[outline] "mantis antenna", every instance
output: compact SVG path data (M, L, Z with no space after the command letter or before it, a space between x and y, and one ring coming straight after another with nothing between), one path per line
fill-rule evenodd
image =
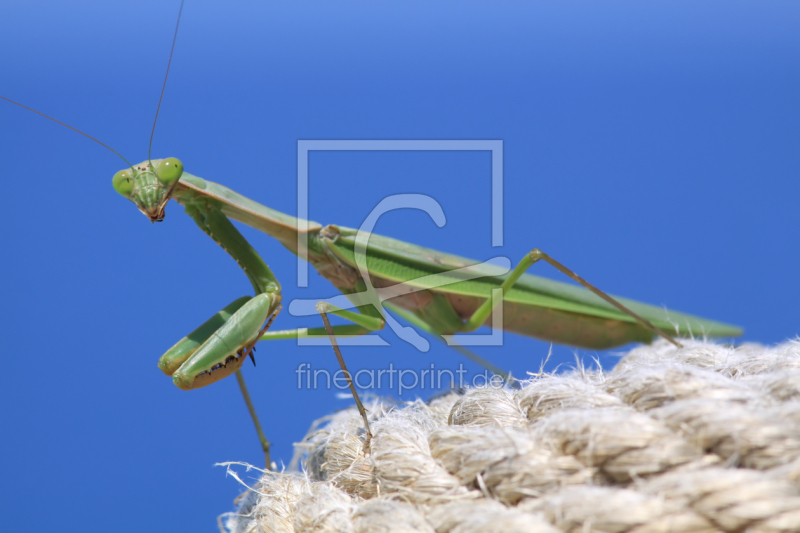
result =
M57 123L70 129L84 136L106 148L122 159L127 165L133 169L133 166L128 161L128 160L115 150L97 139L67 124L45 114L3 96L0 96L0 98L25 109Z
M174 34L166 72L153 124L148 151L148 162L151 158L151 151L156 124L168 77L177 37L182 11L184 4L184 0L181 0L179 11ZM22 104L0 95L0 99L7 101L22 108L32 112L68 128L82 135L99 144L119 157L133 170L133 165L117 151L95 138L71 126L45 114Z
M167 67L161 92L159 99L151 133L150 141L148 149L148 161L151 161L151 153L154 134L158 117L166 86L170 68L177 39L181 17L184 4L184 0L181 0L181 2L178 15Z

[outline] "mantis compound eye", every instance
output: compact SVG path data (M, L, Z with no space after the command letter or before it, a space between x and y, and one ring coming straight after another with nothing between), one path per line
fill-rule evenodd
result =
M123 196L128 197L134 189L134 182L130 168L117 172L112 179L112 185L116 191Z
M161 161L157 169L156 174L159 181L166 186L171 186L179 180L183 172L183 164L176 158L167 158Z

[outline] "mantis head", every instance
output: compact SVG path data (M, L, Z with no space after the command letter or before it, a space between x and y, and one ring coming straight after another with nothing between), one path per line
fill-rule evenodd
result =
M177 158L168 158L164 159L144 161L134 167L116 172L111 183L116 191L136 204L139 210L149 218L151 222L162 221L165 215L164 209L171 195L183 172L183 164Z

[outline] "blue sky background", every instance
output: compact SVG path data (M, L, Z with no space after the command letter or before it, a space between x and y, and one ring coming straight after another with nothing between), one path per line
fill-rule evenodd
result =
M311 219L356 228L382 197L401 192L427 193L441 202L448 220L440 230L421 212L394 212L380 220L378 233L481 260L503 254L515 261L537 246L609 292L745 327L745 341L776 343L799 334L800 194L800 4L787 2L380 2L228 3L188 0L155 140L152 157L179 156L188 172L217 181L278 210L295 214L297 139L503 139L505 154L505 248L493 250L490 240L489 153L315 153L310 160ZM230 510L240 487L213 463L235 459L260 464L260 450L233 379L197 391L181 392L156 367L157 356L200 322L251 288L235 264L172 203L162 224L153 225L111 188L111 176L124 165L116 157L78 134L0 101L0 151L4 209L0 282L3 371L0 375L0 455L3 459L0 506L5 530L215 531L215 515ZM144 160L177 12L178 2L46 2L6 0L0 6L0 92L102 139L134 162ZM317 368L336 368L329 347L299 347L289 341L260 346L257 365L244 371L277 460L287 462L312 420L351 404L332 390L298 389L295 370L303 361ZM455 368L463 359L440 345L422 354L387 333L391 348L347 349L350 368ZM282 280L286 299L331 297L335 290L312 271L309 289L295 288L295 258L269 237L247 229L246 234ZM482 349L481 354L518 375L538 368L550 345L508 334L503 347ZM282 313L275 327L318 326L317 320ZM556 346L549 368L573 362L574 349ZM576 352L612 367L616 353ZM563 279L547 266L536 266L532 273ZM400 399L431 396L430 388L405 393Z

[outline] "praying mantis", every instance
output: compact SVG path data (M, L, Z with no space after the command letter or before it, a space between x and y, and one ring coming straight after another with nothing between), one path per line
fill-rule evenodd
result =
M540 250L534 249L521 260L509 274L497 275L479 268L471 280L459 277L458 271L478 262L372 234L365 250L368 276L360 275L357 257L357 230L298 219L262 205L223 186L184 172L182 163L174 158L146 161L114 175L113 184L118 193L134 202L151 221L163 221L168 200L174 198L206 233L235 259L250 280L258 297L238 299L178 343L160 358L159 366L184 390L206 386L230 375L241 367L255 342L324 334L323 329L307 330L268 331L260 325L278 314L281 306L280 284L266 263L228 219L236 220L271 235L290 251L298 255L298 233L302 231L308 240L307 260L343 294L355 298L367 283L376 286L428 287L388 299L388 307L430 333L442 335L471 332L484 325L492 326L491 313L503 303L504 330L569 345L601 350L634 342L650 342L658 334L677 345L668 332L686 335L701 333L711 337L735 337L743 332L737 327L603 294ZM359 335L384 328L385 322L381 310L358 300L360 314L333 307L330 311L354 324L332 328L336 335ZM584 289L524 273L542 259L584 285ZM421 278L438 274L445 283L432 286ZM491 289L502 290L501 300L492 301Z
M360 275L356 258L357 230L296 219L255 202L223 186L183 172L183 164L175 158L147 161L119 172L112 178L115 190L132 201L152 221L163 221L167 200L174 198L206 233L234 258L249 278L257 295L266 296L235 301L169 350L158 363L180 388L188 390L212 384L239 369L245 358L237 356L230 366L226 361L233 356L230 345L249 354L255 341L294 338L302 334L324 334L320 331L260 331L260 324L277 314L281 306L280 283L263 260L230 222L231 218L269 234L296 255L298 232L305 231L308 242L307 258L320 274L347 296L364 289L365 281L382 286L424 286L419 280L426 275L438 275L450 282L424 289L410 299L398 295L388 306L430 333L442 335L469 332L491 323L491 312L502 303L492 301L490 290L501 289L506 330L573 346L603 349L634 342L649 342L658 334L677 344L666 332L675 331L679 336L700 333L713 337L740 336L740 328L615 297L605 296L540 250L532 250L507 275L482 275L466 280L450 273L478 262L375 235L366 249L368 280ZM337 335L357 335L384 328L382 311L362 302L358 314L335 308L331 312L354 323L333 329ZM526 269L542 259L586 286L588 290L526 274ZM215 343L200 348L208 338Z
M115 190L134 203L152 221L162 221L170 197L181 203L200 228L233 257L249 278L257 296L237 299L176 344L159 359L159 366L183 390L205 387L236 372L249 407L249 400L239 370L257 342L328 333L363 417L369 441L369 422L350 379L335 341L335 335L360 335L384 328L385 320L380 304L357 298L366 286L415 287L414 293L402 292L386 305L415 325L437 336L469 332L483 325L493 326L491 314L502 306L505 330L570 345L600 349L636 342L650 342L657 334L680 346L667 332L676 331L680 336L699 332L712 337L734 337L743 332L737 327L606 295L537 248L526 254L511 272L500 276L479 268L470 278L459 277L460 269L467 269L476 262L383 237L370 236L371 246L358 242L358 230L297 219L264 206L225 187L183 172L183 164L176 158L147 161L116 173L112 181ZM318 307L326 328L304 330L267 331L281 308L280 283L257 252L228 219L232 218L267 233L296 255L299 232L303 231L309 245L305 255L318 272L357 304L359 313L327 305ZM542 259L583 285L585 289L526 274L527 269ZM326 317L327 311L354 323L332 327ZM430 276L439 277L439 284L419 281ZM491 291L499 290L498 298Z

